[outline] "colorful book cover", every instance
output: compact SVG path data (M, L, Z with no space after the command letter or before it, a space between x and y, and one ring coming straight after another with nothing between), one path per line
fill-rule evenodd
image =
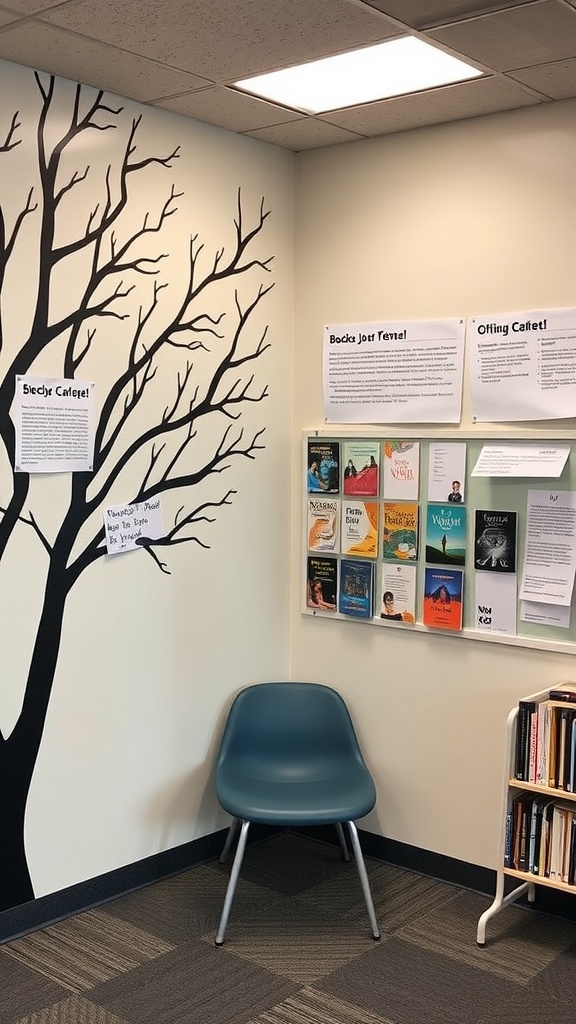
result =
M314 556L308 556L307 565L307 596L306 603L308 608L332 612L336 611L337 579L337 558Z
M340 566L339 599L339 613L362 618L370 618L373 614L373 563L342 559Z
M308 525L308 549L312 551L338 551L339 521L339 500L324 498L309 498L308 503L307 519Z
M340 447L339 442L329 441L323 441L316 438L307 440L307 489L309 493L322 492L337 493L339 489L340 461Z
M427 509L426 550L426 561L442 565L464 565L466 553L466 508L461 506L449 506L428 504Z
M474 567L479 570L501 573L516 573L516 543L517 513L508 511L476 510L475 515L474 556Z
M419 474L420 446L419 442L396 440L386 440L384 444L383 473L383 492L385 498L399 500L417 500L419 496Z
M354 501L342 501L341 528L341 553L369 558L376 558L378 551L378 526L379 506L377 502L356 500Z
M416 561L418 554L418 528L419 506L414 502L383 502L383 533L382 558L408 561Z
M416 566L401 564L384 564L382 574L382 605L380 613L380 618L412 624L416 621Z
M343 467L343 495L378 496L379 490L379 476L380 446L378 441L361 440L344 442L342 455Z
M460 631L462 627L463 583L463 570L451 570L426 567L425 574L423 621L425 625L439 629Z

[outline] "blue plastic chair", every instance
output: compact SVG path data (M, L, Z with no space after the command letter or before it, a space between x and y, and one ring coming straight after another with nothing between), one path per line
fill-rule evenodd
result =
M221 806L234 817L219 862L225 862L240 825L240 834L215 941L216 946L223 943L247 841L249 827L252 822L281 827L335 825L345 860L350 860L342 823L347 824L374 939L380 939L380 935L364 861L354 821L373 809L376 798L374 783L364 762L346 703L334 689L320 684L274 682L249 686L236 696L229 713L216 762L216 792Z

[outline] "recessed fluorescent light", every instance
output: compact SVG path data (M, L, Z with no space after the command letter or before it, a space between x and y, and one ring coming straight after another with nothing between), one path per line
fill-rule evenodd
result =
M265 99L313 114L342 108L431 88L480 76L482 71L417 38L403 37L358 50L257 76L234 83L236 87Z

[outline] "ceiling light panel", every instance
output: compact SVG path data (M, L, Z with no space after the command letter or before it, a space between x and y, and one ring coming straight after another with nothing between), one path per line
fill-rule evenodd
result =
M234 83L237 88L280 104L312 114L319 113L415 92L481 76L482 72L475 67L419 39L404 37L346 53L242 80Z

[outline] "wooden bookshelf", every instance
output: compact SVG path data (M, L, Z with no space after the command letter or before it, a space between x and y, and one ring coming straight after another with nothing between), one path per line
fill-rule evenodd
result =
M547 876L505 865L507 833L507 821L514 799L523 793L576 803L576 792L516 778L516 751L519 707L515 706L510 712L507 721L506 748L506 775L503 788L501 822L501 834L499 850L499 864L496 874L496 892L492 905L479 917L477 929L477 943L481 946L485 945L487 921L525 894L530 902L534 901L537 886L551 888L570 894L576 894L576 885ZM551 707L556 707L576 709L576 705L569 705L565 702L550 701L548 689L522 699L522 702L531 702L537 705L545 703ZM521 883L505 894L506 879L514 879Z

